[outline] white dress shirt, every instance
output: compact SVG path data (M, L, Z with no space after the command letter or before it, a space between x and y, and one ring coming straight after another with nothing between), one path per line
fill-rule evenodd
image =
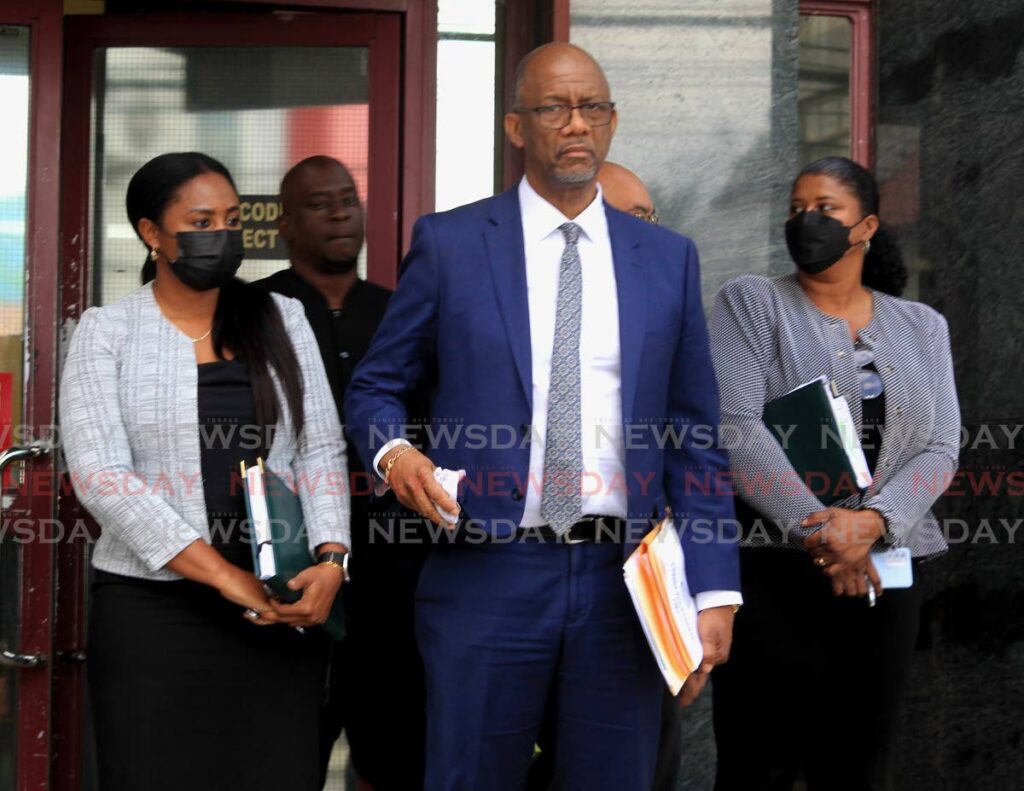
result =
M527 281L532 369L532 441L530 447L529 478L521 526L532 527L547 524L541 513L542 487L552 355L561 259L567 243L559 227L570 221L582 228L577 244L582 270L582 308L580 336L581 416L583 467L581 481L582 515L598 515L625 518L627 514L621 395L621 363L616 282L610 239L600 186L593 202L572 221L539 195L524 176L519 186Z
M582 304L580 354L581 386L581 421L583 464L581 514L626 518L627 507L621 390L621 362L617 292L613 256L601 188L590 205L576 217L570 220L535 191L524 175L518 188L522 219L531 342L532 378L532 440L530 444L529 477L521 526L532 527L547 524L541 513L542 486L551 366L560 265L566 242L559 226L572 221L582 229L577 244L582 270ZM732 591L707 591L695 595L698 609L742 603L741 595ZM374 458L375 470L388 450L407 442L400 439L385 444Z

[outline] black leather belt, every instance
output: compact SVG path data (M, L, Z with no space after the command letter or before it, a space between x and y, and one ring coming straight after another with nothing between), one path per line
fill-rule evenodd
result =
M625 534L626 521L622 518L602 516L588 516L573 524L567 533L560 536L548 525L534 527L520 528L519 533L524 539L544 542L572 544L583 543L623 543Z

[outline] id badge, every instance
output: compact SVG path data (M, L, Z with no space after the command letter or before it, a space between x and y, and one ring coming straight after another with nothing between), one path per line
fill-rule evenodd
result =
M913 583L913 572L911 554L909 548L894 548L886 550L872 550L871 555L872 561L878 573L883 589L893 589L910 588Z

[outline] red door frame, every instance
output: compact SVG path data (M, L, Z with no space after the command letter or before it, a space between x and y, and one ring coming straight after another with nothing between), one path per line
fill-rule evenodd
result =
M850 157L869 170L873 168L875 143L874 135L875 97L874 61L874 35L873 0L800 0L798 12L802 15L833 16L847 18L851 25L851 55L849 91L850 97L851 148Z
M12 0L0 0L0 24L22 26L30 28L30 101L26 236L26 332L28 341L22 423L40 429L54 423L57 334L52 312L58 295L59 145L60 92L53 87L60 85L61 0L43 0L32 5ZM28 517L36 528L32 540L22 542L21 639L11 650L48 657L43 667L19 670L17 791L43 791L48 788L51 727L51 675L53 671L53 543L45 541L39 520L53 517L53 498L49 491L32 484L34 477L52 475L54 463L49 455L31 463L28 482L4 516Z

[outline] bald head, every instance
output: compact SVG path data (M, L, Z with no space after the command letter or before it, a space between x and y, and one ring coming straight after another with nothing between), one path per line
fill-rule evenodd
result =
M306 182L311 178L325 177L349 183L354 187L354 182L347 168L338 160L326 155L313 155L302 160L289 169L283 178L280 187L280 195L283 211L290 214L296 208L297 204L304 200L307 189Z
M291 168L283 178L280 190L282 212L278 225L281 237L287 242L292 265L303 271L330 275L351 273L355 267L364 240L364 218L356 186L348 170L341 162L328 156L319 155L304 159Z
M581 48L565 42L552 42L536 48L523 57L517 66L515 74L513 103L515 107L534 106L530 103L537 101L536 97L526 95L528 88L534 88L539 74L542 78L551 70L562 71L569 70L574 71L595 72L606 94L610 93L608 83L601 67L591 55Z
M654 208L652 199L643 182L631 170L612 162L605 162L598 172L598 180L601 185L605 199L613 208L648 220L654 216Z

